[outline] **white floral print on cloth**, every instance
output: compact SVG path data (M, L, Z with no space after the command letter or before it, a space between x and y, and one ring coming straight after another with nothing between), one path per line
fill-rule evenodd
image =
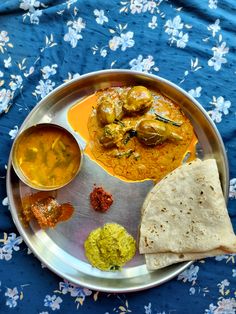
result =
M64 36L64 40L70 43L73 49L74 48L77 46L78 41L82 39L83 37L81 34L82 31L85 27L85 23L81 17L80 16L77 20L73 21L71 20L67 22L68 30L68 31Z
M214 67L215 72L216 71L219 71L221 68L222 64L223 64L227 63L227 59L225 57L227 53L228 55L229 49L226 45L226 42L222 42L221 44L217 46L212 48L213 53L213 57L208 61L208 65Z
M236 110L236 95L235 38L233 30L236 29L235 14L236 5L234 0L223 1L213 0L200 1L132 0L107 1L55 0L12 0L1 1L0 8L1 23L0 31L0 180L0 312L15 311L19 313L73 313L124 314L128 313L161 314L179 313L230 314L236 313L235 297L236 277L236 254L227 254L197 262L166 284L146 291L129 294L102 293L64 281L52 272L32 254L17 231L11 217L6 189L6 171L10 149L23 121L34 106L57 86L86 73L101 69L120 68L158 75L179 85L200 103L209 114L221 134L225 144L230 165L229 210L234 227L236 227L235 205L236 201L236 126L235 122Z
M230 183L229 196L231 199L236 199L236 178L234 178L230 180Z
M15 307L16 307L17 303L17 301L19 298L19 296L18 291L16 287L12 288L14 289L8 288L7 289L7 290L5 294L6 298L7 296L6 305L9 306L10 308Z
M4 88L0 90L0 113L5 112L7 112L9 108L9 107L10 99L11 101L13 95L12 94L11 90L7 90Z
M169 41L171 45L176 42L176 46L179 48L185 48L189 40L189 34L183 32L184 27L187 28L191 28L191 26L187 25L185 25L182 21L180 16L178 14L172 21L171 19L167 20L167 21L164 26L165 27L165 31L169 36Z
M22 242L23 240L21 236L16 237L18 236L14 233L10 233L8 236L5 232L4 234L4 238L0 240L0 260L4 260L8 261L13 258L12 257L13 251L19 251L20 247L19 246Z
M39 24L40 18L42 14L42 9L48 7L42 2L44 1L32 0L20 0L20 8L27 12L23 14L23 21L27 19L28 18L30 19L30 23L35 24Z
M148 73L152 73L152 69L153 70L157 72L159 71L158 67L153 67L155 66L155 62L153 56L150 56L150 55L145 58L141 55L140 55L136 58L131 60L129 63L131 70L139 71Z
M199 86L197 87L195 88L197 89L192 89L189 91L188 92L191 96L195 98L199 98L201 96L201 92L202 88L203 87Z
M44 300L44 306L46 307L50 307L53 311L61 309L60 308L60 302L61 304L63 300L59 297L58 297L55 295L49 296L51 295L46 295L45 299Z
M126 33L124 32L119 35L121 36L115 36L109 41L109 45L110 49L114 51L118 49L119 48L121 48L122 51L124 51L128 48L130 48L134 46L135 42L133 39L134 33L130 31L126 32Z
M106 15L105 17L104 10L100 10L100 11L96 9L94 10L94 14L96 17L96 21L97 23L102 25L107 22L108 22L108 19Z
M222 116L224 115L228 115L229 113L229 108L231 107L231 103L229 100L225 100L223 96L221 96L217 98L214 95L213 98L212 102L209 103L216 107L214 109L209 111L208 113L209 113L213 121L217 122L218 123L222 121Z

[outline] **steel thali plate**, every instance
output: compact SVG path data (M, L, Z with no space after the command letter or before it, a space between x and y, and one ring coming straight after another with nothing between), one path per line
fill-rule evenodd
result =
M80 173L69 185L57 191L57 198L59 202L71 202L75 208L75 212L72 218L66 222L59 224L54 229L42 230L33 221L28 228L23 225L19 218L24 196L35 191L21 182L16 175L12 167L10 154L7 175L7 191L11 212L15 225L26 243L38 259L42 262L51 270L60 276L76 284L95 290L110 292L128 292L142 290L159 285L173 278L189 266L192 262L185 262L176 264L163 269L151 272L147 270L143 256L137 254L120 272L104 272L94 268L88 263L84 255L83 243L90 231L108 222L116 222L122 225L137 239L140 219L140 209L147 194L153 186L153 181L135 182L126 182L110 175L85 155ZM227 202L229 176L227 159L223 143L219 133L206 112L197 101L176 85L160 77L129 70L105 70L87 74L63 84L54 90L42 100L30 113L22 125L20 132L28 127L38 123L55 123L67 128L72 132L80 144L84 149L86 144L82 137L72 129L67 120L67 111L74 105L86 97L91 95L100 89L116 86L125 86L142 85L159 91L180 105L182 109L191 121L199 141L197 148L199 158L212 157L216 159L220 175L223 192ZM90 207L89 196L94 184L101 185L112 193L115 199L112 209L105 215L94 212Z

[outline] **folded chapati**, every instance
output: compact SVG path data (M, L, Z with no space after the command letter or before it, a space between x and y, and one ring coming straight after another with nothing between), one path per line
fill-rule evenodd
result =
M183 165L172 172L157 184L149 194L142 208L142 216L140 230L140 238L139 249L141 254L145 254L148 269L157 269L181 261L196 259L228 253L236 252L236 239L227 210L224 197L222 191L216 162L213 158L204 161L198 160Z
M206 258L224 254L225 254L229 253L219 249L217 250L212 250L212 251L193 253L178 253L180 254L174 253L155 253L145 254L146 265L149 270L151 270L160 269L176 263L187 261L192 261Z

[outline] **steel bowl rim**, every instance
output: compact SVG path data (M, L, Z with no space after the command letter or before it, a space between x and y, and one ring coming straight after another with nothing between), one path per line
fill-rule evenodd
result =
M47 123L40 123L34 124L26 128L21 128L14 140L11 151L11 161L13 168L19 179L29 187L39 191L51 191L59 189L64 187L74 180L75 178L78 174L81 168L83 160L83 150L81 146L78 142L75 136L68 129L58 124L49 122ZM68 134L75 142L77 144L78 150L80 153L80 162L76 171L70 179L70 180L58 186L52 186L48 187L38 186L34 184L28 179L26 177L23 172L17 164L16 158L14 158L14 153L16 153L16 148L18 144L18 142L28 131L29 133L32 128L32 130L36 130L36 128L43 128L46 127L50 127L59 129Z

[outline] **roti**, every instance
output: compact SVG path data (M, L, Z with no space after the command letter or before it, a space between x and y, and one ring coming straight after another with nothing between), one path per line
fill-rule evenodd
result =
M146 200L143 205L140 232L140 236L139 249L141 254L146 254L147 267L150 269L164 267L176 262L202 258L222 254L236 252L236 239L226 206L225 201L221 187L217 165L215 159L208 159L203 161L197 160L183 165L172 172L159 182L148 195Z
M157 253L145 254L146 265L149 270L151 270L160 269L176 263L187 261L191 261L203 259L209 257L217 256L220 255L229 253L220 249L216 250L218 249L206 252L190 253L183 253L179 254L175 253Z

